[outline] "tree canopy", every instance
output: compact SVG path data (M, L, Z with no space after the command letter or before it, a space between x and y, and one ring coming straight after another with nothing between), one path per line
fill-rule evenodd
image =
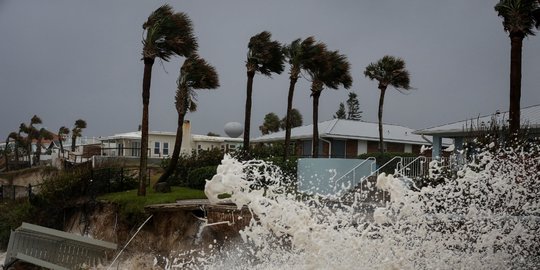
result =
M263 135L279 131L280 129L280 120L278 116L274 113L272 112L265 115L263 124L259 127L260 130Z
M343 102L340 102L339 108L336 112L334 116L335 119L346 119L347 115L346 111L345 110L345 106Z
M290 118L291 116L291 128L298 127L303 125L303 117L301 113L296 108L292 108L291 111ZM280 123L280 127L282 130L286 130L286 116L285 116L281 119Z
M347 108L347 119L349 120L360 121L362 116L361 117L362 111L360 111L360 107L357 94L354 92L349 92L347 102L346 100Z

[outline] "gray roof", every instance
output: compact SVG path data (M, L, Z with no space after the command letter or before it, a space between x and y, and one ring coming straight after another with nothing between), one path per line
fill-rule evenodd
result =
M490 115L482 116L448 124L433 127L414 131L417 134L446 136L451 137L460 136L464 136L471 131L477 131L489 126L494 122L500 126L508 124L508 112L497 113ZM540 105L535 105L531 106L525 107L520 110L521 114L520 119L521 124L536 132L538 132L540 128Z
M340 119L334 119L328 121L320 122L318 125L320 137L324 138L345 139L350 139L372 141L379 141L378 128L378 123ZM424 139L421 135L413 134L413 129L397 125L383 124L384 140L389 142L415 144L422 145L431 143ZM291 139L311 139L312 135L313 125L311 124L291 129ZM284 140L285 135L285 131L281 131L259 137L252 140L252 142L268 142Z
M200 135L192 134L192 138L194 141L215 142L242 142L243 138L235 138L216 136L212 136ZM121 133L110 136L101 140L129 139L136 140L141 140L141 131L135 131L133 132ZM149 135L159 135L163 136L176 137L176 132L160 131L149 131Z

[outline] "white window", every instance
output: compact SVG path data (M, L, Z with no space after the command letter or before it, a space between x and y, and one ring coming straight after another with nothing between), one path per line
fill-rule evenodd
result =
M155 142L154 147L154 155L160 155L160 142Z
M229 145L229 149L235 149L236 147L236 145L230 144Z
M163 155L165 156L169 155L169 146L168 142L163 142Z

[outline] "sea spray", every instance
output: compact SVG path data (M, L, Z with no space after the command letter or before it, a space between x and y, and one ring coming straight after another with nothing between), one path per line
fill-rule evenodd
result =
M262 162L243 163L226 156L218 169L218 174L207 183L206 193L213 202L221 202L217 195L225 193L231 195L228 199L239 207L247 206L254 216L249 226L240 232L244 243L228 250L206 255L204 264L193 267L204 269L216 269L224 266L236 269L270 269L283 268L306 269L437 269L475 268L479 269L534 268L539 264L540 239L538 158L519 150L495 152L486 151L476 156L475 161L454 174L460 177L446 179L443 184L432 187L428 186L417 191L409 189L405 183L412 180L381 174L378 178L377 187L390 193L391 199L384 208L375 209L372 222L356 212L358 200L351 205L326 203L323 199L316 197L300 200L296 196L284 192L285 188L277 180L262 188L254 188L254 183L263 178L274 179L275 168L270 170L261 168L269 165ZM255 164L258 174L249 174ZM433 166L432 174L441 169Z
M434 162L432 173L439 184L420 188L409 188L412 180L394 175L381 174L377 180L377 187L391 194L391 200L368 214L359 210L365 203L362 196L356 194L351 202L329 201L321 197L292 194L283 183L287 182L277 167L260 161L240 162L226 155L217 170L217 174L207 182L205 192L213 203L234 203L238 208L247 207L252 215L250 224L239 232L241 237L224 244L209 243L206 250L192 250L166 260L165 269L412 269L536 269L540 264L540 160L536 151L510 150L484 151L472 158L472 162L458 170L453 167L444 176L441 172L447 169Z

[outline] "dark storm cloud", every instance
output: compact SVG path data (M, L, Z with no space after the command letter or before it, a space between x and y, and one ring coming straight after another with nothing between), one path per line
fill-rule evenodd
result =
M199 91L199 111L189 115L195 133L204 134L211 131L223 134L223 125L230 121L243 122L246 77L245 62L247 42L251 36L265 30L271 31L275 39L284 42L313 35L329 47L347 55L352 66L353 84L352 90L358 93L365 120L376 121L378 95L377 84L363 77L363 68L387 54L401 57L406 61L415 89L407 96L394 91L388 92L384 109L385 122L421 128L507 109L508 103L510 42L493 8L497 1L462 0L450 1L413 0L409 1L251 1L243 0L221 1L198 1L170 1L175 10L187 12L193 21L200 46L199 54L215 67L220 74L221 88ZM150 13L164 2L156 1L0 1L0 139L36 114L42 117L45 126L54 131L63 125L71 126L78 117L88 121L86 135L103 136L137 129L141 116L141 86L143 65L141 61L142 24ZM173 103L176 80L183 58L174 58L168 63L155 62L153 73L150 106L150 129L174 131L177 118ZM276 112L281 118L285 112L288 77L285 73L268 78L256 74L254 85L252 130L257 130L267 112ZM540 37L525 38L523 56L522 106L540 104L540 53ZM347 90L327 90L321 96L320 119L330 119L347 95ZM300 109L306 123L311 123L311 104L308 81L302 79L297 86L294 106Z

